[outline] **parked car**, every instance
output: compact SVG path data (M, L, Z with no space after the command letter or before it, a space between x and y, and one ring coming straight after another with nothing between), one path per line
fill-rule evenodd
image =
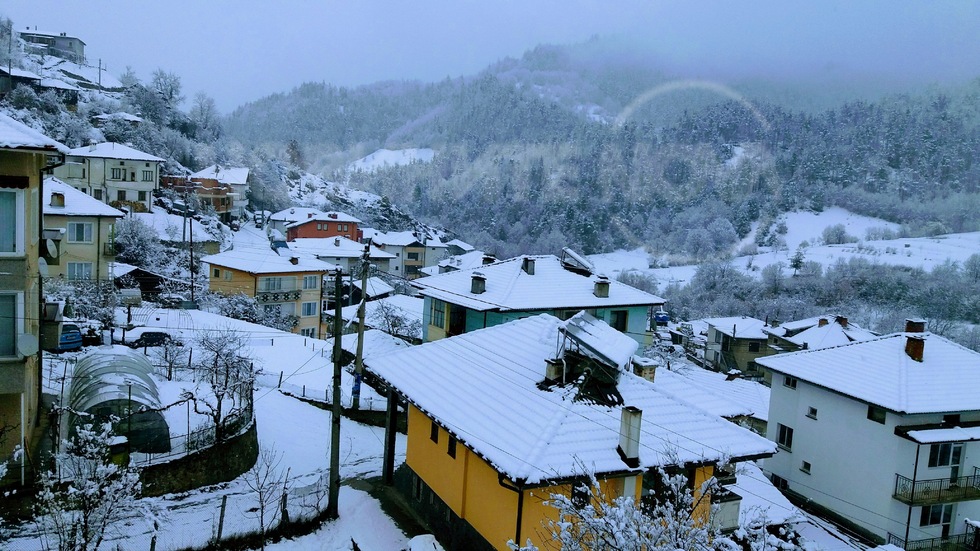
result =
M163 293L158 296L158 301L163 308L181 308L183 302L187 301L187 298L178 293Z
M80 349L83 345L82 338L82 334L78 326L74 323L65 322L61 324L59 343L54 352L62 352L76 350Z
M161 346L169 342L173 342L179 345L181 343L168 333L161 331L144 331L133 341L128 344L133 348L154 347Z

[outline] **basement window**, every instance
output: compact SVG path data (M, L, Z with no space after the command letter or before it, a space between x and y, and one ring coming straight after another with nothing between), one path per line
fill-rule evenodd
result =
M803 461L801 465L800 470L806 474L811 474L811 465L808 461Z
M808 407L808 410L806 416L812 419L817 419L817 415L818 411L817 408L812 407Z
M438 443L439 429L438 425L433 421L430 428L430 440L435 443Z

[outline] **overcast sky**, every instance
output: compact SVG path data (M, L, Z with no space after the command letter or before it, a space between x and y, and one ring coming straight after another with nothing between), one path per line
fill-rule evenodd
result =
M392 0L388 1L250 0L180 0L154 1L112 0L3 0L0 11L22 29L28 26L77 36L86 42L86 55L92 64L101 59L117 77L130 65L145 82L157 67L180 75L188 99L201 90L214 97L223 112L275 92L285 92L304 82L319 81L350 86L391 79L432 80L473 74L505 56L517 57L539 43L567 44L586 40L593 35L629 37L646 42L658 58L695 76L856 74L906 81L948 81L980 76L980 3L969 0L942 2L861 1L665 2L650 0Z

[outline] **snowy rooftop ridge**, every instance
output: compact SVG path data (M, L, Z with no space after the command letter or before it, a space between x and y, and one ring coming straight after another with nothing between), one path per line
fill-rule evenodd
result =
M575 387L540 389L537 385L545 379L546 362L558 353L560 319L543 314L390 353L367 361L368 369L402 392L409 401L511 480L522 479L531 484L584 475L583 467L598 473L620 473L631 470L617 453L622 406L607 406L575 400ZM643 410L640 444L640 470L662 465L709 462L728 457L737 458L772 455L775 444L747 430L659 392L655 384L629 373L620 373L617 388L625 404Z
M602 276L578 274L565 268L555 255L524 255L471 269L454 271L414 280L412 284L420 289L421 294L479 311L499 310L504 311L520 310L573 309L602 308L620 306L652 306L665 304L665 299L613 280L608 280L609 288L608 297L600 297L595 295L595 284ZM475 269L486 277L486 291L477 295L471 292L471 279Z
M271 249L233 249L216 254L206 256L201 258L201 262L242 271L253 274L302 273L324 273L336 269L338 266L303 255L281 256Z
M362 223L359 219L343 212L337 211L330 211L326 212L310 213L304 218L292 218L286 219L286 227L296 227L311 222L333 222L356 223Z
M11 149L33 149L52 150L62 153L66 153L70 151L68 147L48 137L42 133L16 120L5 114L0 113L0 148Z
M44 178L43 195L43 214L47 216L52 215L75 216L97 216L121 218L126 214L74 188L53 176ZM60 206L52 205L52 195L56 193L62 194L63 200Z
M902 332L828 348L801 351L758 358L757 363L774 371L900 413L914 414L980 410L980 396L974 390L980 387L980 354L932 333L910 333ZM908 339L923 339L921 361L914 360L906 350Z
M322 238L298 238L288 243L289 248L323 257L342 258L360 258L364 251L364 245L348 238L338 236ZM370 258L377 259L388 259L395 258L395 255L372 246L370 250Z
M113 142L102 142L102 143L85 146L73 149L68 152L69 155L80 157L103 158L155 162L164 162L165 159L140 151L127 145Z
M755 339L766 339L767 335L764 332L763 328L768 327L767 322L750 317L744 316L737 316L733 317L709 318L702 320L713 327L719 332L730 337L736 338Z
M245 185L250 171L247 167L226 167L215 164L207 167L197 172L191 174L190 178L214 179L223 184L240 185Z

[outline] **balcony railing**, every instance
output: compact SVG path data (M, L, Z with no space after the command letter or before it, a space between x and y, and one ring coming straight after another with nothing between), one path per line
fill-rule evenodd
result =
M953 535L944 538L934 538L918 540L911 540L907 542L902 538L890 533L888 535L888 543L903 548L907 551L969 551L975 549L976 539L975 533L971 532Z
M264 291L261 290L256 293L257 302L264 303L294 302L300 299L301 295L301 290L286 290Z
M980 499L980 476L976 475L953 478L945 478L914 481L897 473L893 497L906 504L915 506L964 501Z

